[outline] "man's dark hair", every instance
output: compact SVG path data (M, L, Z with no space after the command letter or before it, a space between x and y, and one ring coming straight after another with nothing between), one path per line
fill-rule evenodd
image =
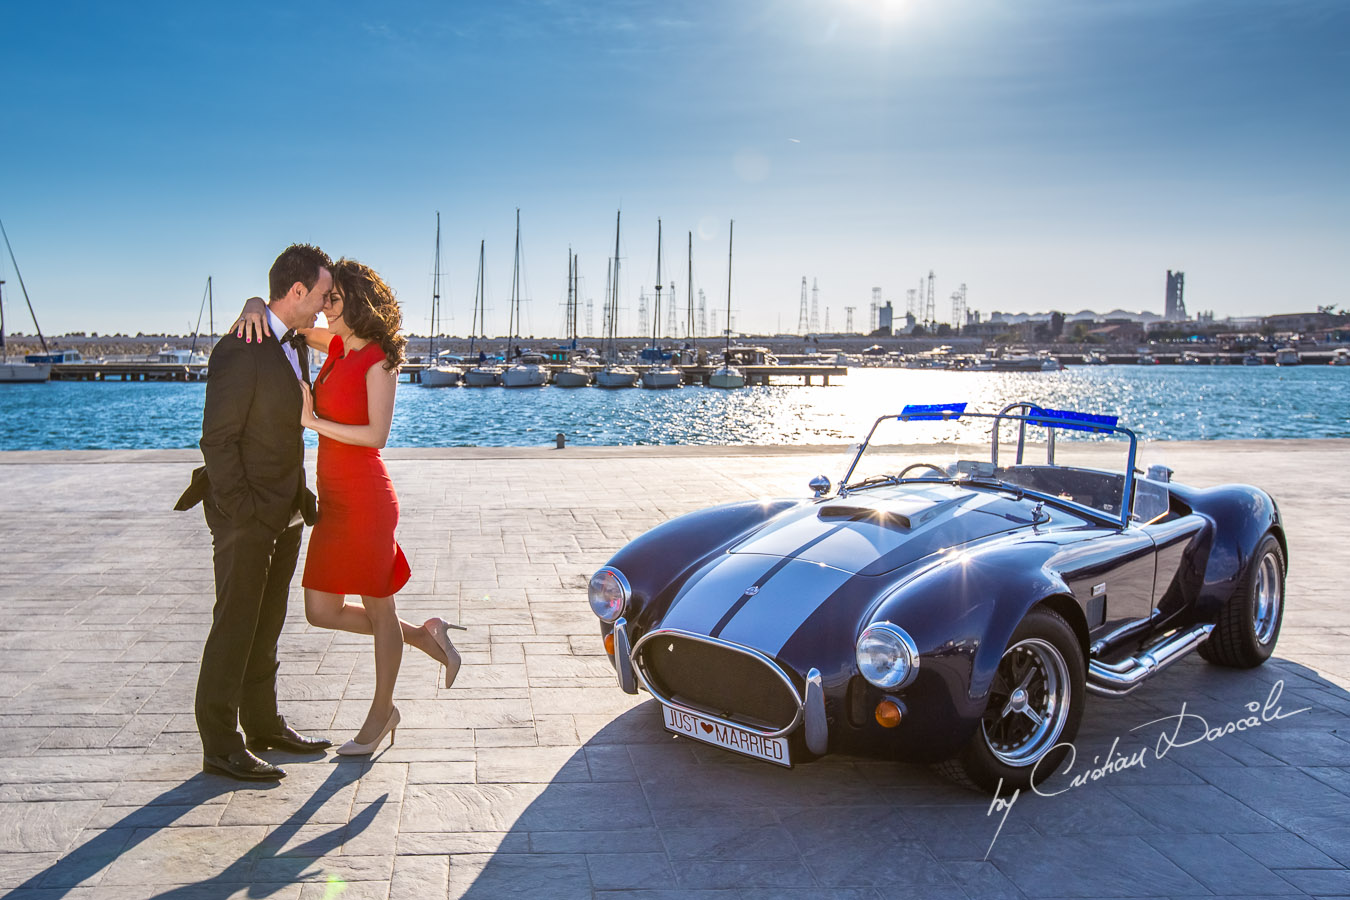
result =
M323 268L332 269L333 263L330 257L319 248L308 244L291 244L275 260L269 272L269 297L274 300L283 297L297 281L303 283L307 290L313 288L319 278L319 270Z

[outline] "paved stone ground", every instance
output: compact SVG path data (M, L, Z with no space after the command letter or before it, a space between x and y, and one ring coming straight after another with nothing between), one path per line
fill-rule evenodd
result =
M1350 516L1344 473L1350 441L1163 444L1160 456L1189 484L1242 480L1268 487L1288 517L1292 560L1287 614L1276 660L1253 672L1224 671L1189 658L1124 701L1091 700L1083 724L1076 771L1086 771L1118 740L1117 757L1147 749L1146 763L1076 787L1060 778L1057 797L1022 796L1005 812L917 767L836 755L786 772L665 735L652 703L617 690L584 598L585 578L624 542L668 517L724 499L801 493L810 474L838 474L839 453L673 449L390 451L390 467L404 504L400 537L415 570L399 606L414 621L436 613L471 627L460 641L467 663L453 690L436 688L437 666L409 650L396 696L404 717L396 745L369 761L267 754L291 772L278 786L250 787L203 773L191 709L198 657L212 607L208 533L199 514L169 511L197 456L194 452L0 453L0 889L18 898L438 898L448 897L835 898L1350 896L1350 609L1343 596ZM283 710L299 729L343 740L357 729L373 688L369 640L310 628L302 617L298 580L281 646ZM1216 727L1247 715L1245 703L1266 703L1279 684L1284 720L1155 755L1162 724L1139 726L1186 709Z

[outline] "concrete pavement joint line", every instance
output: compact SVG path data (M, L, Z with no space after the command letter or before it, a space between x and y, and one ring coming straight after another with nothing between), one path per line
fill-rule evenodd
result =
M197 450L5 453L0 508L0 726L10 742L0 786L0 894L25 884L44 896L148 897L184 884L241 896L259 878L286 897L320 896L332 876L353 895L494 898L521 888L546 896L613 896L644 888L713 896L841 895L879 897L882 888L923 896L1043 896L1047 883L1072 896L1338 893L1350 882L1350 731L1350 669L1342 642L1350 635L1350 609L1339 602L1340 548L1350 543L1350 512L1306 473L1340 470L1350 440L1146 444L1188 484L1247 481L1271 490L1285 515L1291 552L1286 627L1273 662L1245 673L1218 669L1190 657L1122 701L1089 700L1078 743L1082 759L1105 753L1121 726L1175 713L1181 702L1216 724L1283 678L1288 709L1312 708L1267 730L1174 749L1164 760L1047 799L1023 795L984 865L995 823L984 815L989 799L953 787L920 768L834 755L788 772L668 736L647 701L618 692L584 596L586 579L615 549L668 516L731 499L805 495L819 457L839 460L844 448L473 448L388 452L404 511L399 534L415 571L398 604L408 617L452 613L468 624L461 677L452 691L433 690L434 664L407 653L396 694L404 716L397 745L356 769L269 752L291 775L274 789L250 789L203 775L190 703L212 600L210 539L200 516L167 511L199 457ZM281 645L283 711L298 727L343 740L359 727L374 679L368 641L323 634L305 624L296 580Z

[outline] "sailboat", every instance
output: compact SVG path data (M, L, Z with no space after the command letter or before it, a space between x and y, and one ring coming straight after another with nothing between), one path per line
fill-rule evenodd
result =
M515 362L501 374L503 387L511 388L544 386L547 382L549 373L545 360L542 355L535 353L523 353L515 357ZM520 327L520 242L519 209L516 210L516 233L513 275L512 303L509 332L514 350Z
M621 210L616 215L616 236L615 253L612 264L606 300L607 306L607 323L604 353L606 364L596 376L595 382L598 387L609 388L631 388L637 383L639 376L637 371L619 362L616 340L617 326L618 302L620 228Z
M728 292L724 355L723 365L712 373L709 378L709 386L716 388L730 389L742 387L747 383L744 373L732 365L730 349L732 251L734 232L734 220L730 222L729 237L728 266Z
M427 368L421 373L421 384L426 387L445 387L456 386L460 383L462 375L460 369L451 364L449 360L438 357L436 353L436 337L440 328L440 215L436 212L437 221L431 316L431 332L428 355L429 361Z
M51 364L9 360L4 330L3 297L0 293L0 383L36 383L47 382L50 378ZM28 296L5 232L4 237L15 272L27 302ZM38 332L44 351L48 348L38 326ZM4 281L0 279L0 291L3 290ZM27 303L32 314L31 302ZM0 222L0 234L4 227ZM36 327L36 319L34 315L33 319Z
M654 358L651 365L641 376L642 387L651 389L681 388L683 379L682 373L669 364L663 357L659 345L660 316L661 308L661 262L662 254L661 221L658 218L658 245L656 283L655 289L656 295L653 319L653 338L652 349Z
M480 241L480 256L469 354L472 357L478 332L485 329L485 292L484 253L485 241ZM464 377L464 385L470 387L478 387L495 386L501 383L502 369L484 355L480 363L469 370Z
M568 314L568 324L571 340L571 350L575 352L577 338L576 327L577 306L579 298L577 289L578 277L577 257L569 249ZM566 368L553 374L553 384L562 387L582 387L590 385L591 381L590 371L573 359Z

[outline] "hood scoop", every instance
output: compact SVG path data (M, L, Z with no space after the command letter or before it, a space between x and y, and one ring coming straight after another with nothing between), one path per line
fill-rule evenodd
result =
M818 511L818 518L823 521L863 521L882 526L896 527L908 530L913 527L910 517L899 512L871 505L856 505L840 503L822 505Z

